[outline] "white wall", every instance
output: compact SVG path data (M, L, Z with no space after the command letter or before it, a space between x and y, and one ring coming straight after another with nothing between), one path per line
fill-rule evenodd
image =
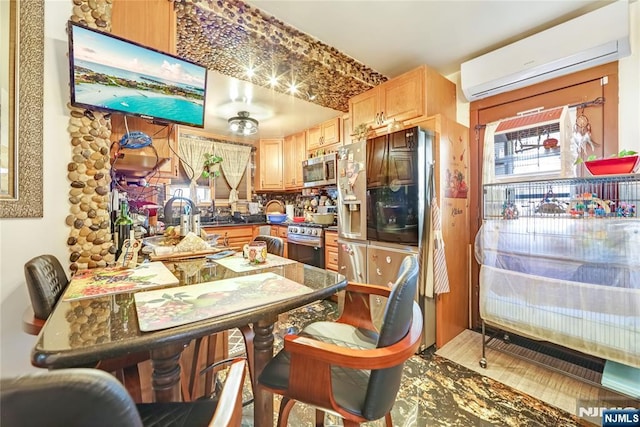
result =
M30 366L30 352L36 338L21 332L21 321L23 310L30 303L24 283L23 264L34 256L45 253L54 254L66 264L68 254L65 243L69 233L64 221L69 212L68 195L69 183L66 177L66 164L71 160L71 146L66 128L68 120L68 113L65 106L68 99L68 79L66 23L71 14L72 0L45 0L44 133L43 171L44 187L44 217L40 219L0 219L0 376L4 377L37 369ZM620 147L640 151L640 32L640 8L636 2L631 5L632 50L633 55L620 61ZM459 93L458 112L458 121L468 126L469 120L468 103L463 102ZM456 73L448 77L459 85L459 75Z
M619 148L634 150L640 152L640 26L640 2L630 3L630 22L631 56L619 60ZM469 127L469 104L466 100L461 90L460 71L446 76L450 80L457 84L457 122Z
M66 164L71 160L71 144L66 128L69 116L65 104L68 97L68 75L66 23L71 14L72 0L45 0L44 91L44 128L43 165L44 215L42 219L0 219L0 376L4 377L37 369L30 365L30 353L36 338L21 331L21 320L24 309L30 304L24 281L23 266L26 261L39 254L48 253L55 255L66 265L68 254L65 243L69 233L64 220L69 211L68 195L69 183L66 177Z

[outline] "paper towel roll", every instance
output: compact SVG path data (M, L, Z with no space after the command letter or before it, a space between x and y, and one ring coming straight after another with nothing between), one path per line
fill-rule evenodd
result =
M293 221L294 215L294 205L286 205L285 208L285 212L287 216L290 221Z

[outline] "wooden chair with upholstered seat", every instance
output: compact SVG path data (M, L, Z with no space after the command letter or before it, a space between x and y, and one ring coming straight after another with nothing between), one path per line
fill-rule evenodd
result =
M24 271L26 283L32 306L26 309L23 316L23 331L33 335L38 335L48 317L65 290L69 282L64 269L59 261L55 256L46 254L37 256L28 261L24 266ZM125 357L101 361L97 364L96 368L112 373L123 383L134 399L138 402L142 402L142 396L138 363L149 360L149 352L143 352L129 355Z
M323 425L324 411L328 410L342 416L346 427L385 417L387 427L392 427L390 412L401 384L403 364L419 348L422 329L422 314L415 300L418 272L418 264L415 257L407 257L403 262L401 270L393 288L353 283L347 285L343 313L336 322L315 322L304 328L300 334L285 336L284 348L268 364L259 376L259 385L283 397L280 408L278 426L286 426L289 414L296 401L316 406L316 425ZM388 298L382 325L378 334L373 325L369 307L369 295L377 295Z
M200 426L237 427L241 426L242 410L242 394L246 361L238 358L231 366L223 389L218 401L208 400L193 402L135 404L131 397L120 383L113 377L100 370L82 368L47 371L15 378L0 380L0 407L2 423L14 427L72 427L76 426L109 427L115 426L132 427L152 426L157 427L196 427Z

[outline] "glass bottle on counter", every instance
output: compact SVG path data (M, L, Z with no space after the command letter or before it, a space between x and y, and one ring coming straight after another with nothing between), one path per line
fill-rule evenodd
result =
M114 223L114 243L117 249L116 254L116 261L120 256L124 241L129 238L131 230L133 229L133 221L129 214L129 204L125 197L120 200L120 209L119 214Z

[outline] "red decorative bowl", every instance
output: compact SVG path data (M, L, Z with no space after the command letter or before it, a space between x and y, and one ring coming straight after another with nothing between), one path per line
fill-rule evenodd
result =
M610 158L588 161L584 162L587 169L593 175L625 174L634 172L638 165L638 159L640 158L637 154L633 156L619 157Z

